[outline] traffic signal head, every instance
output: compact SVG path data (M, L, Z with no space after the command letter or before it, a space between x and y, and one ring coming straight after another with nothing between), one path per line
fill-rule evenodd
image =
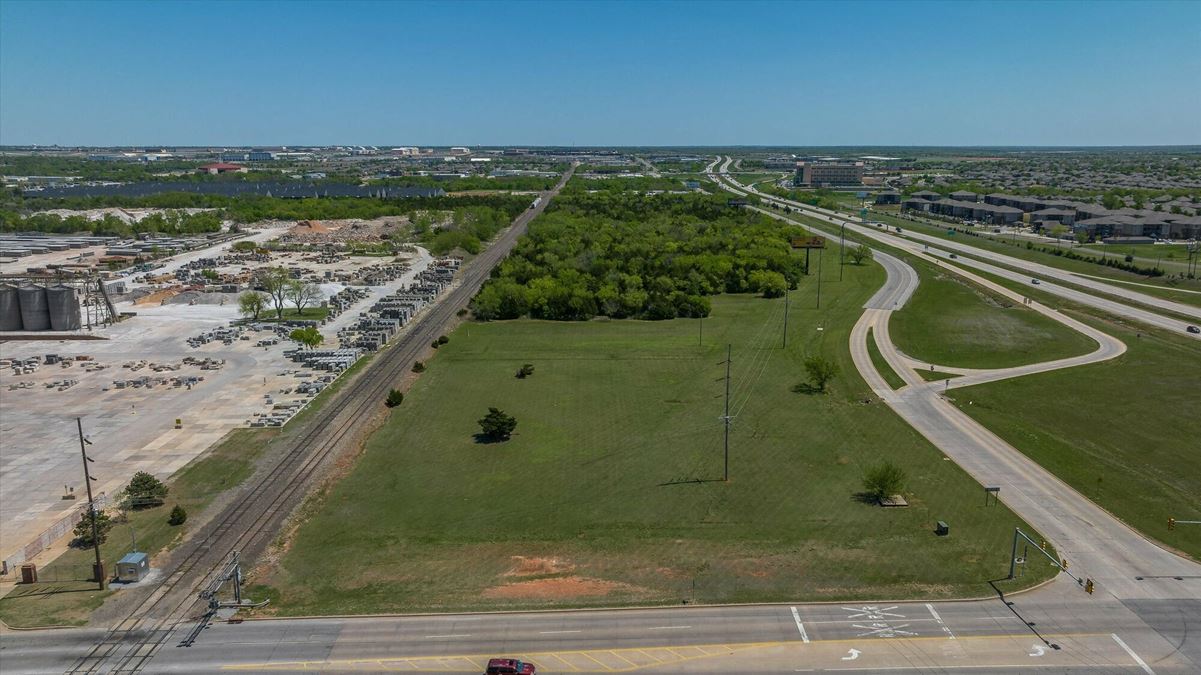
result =
M1084 589L1088 594L1093 594L1094 590L1094 583L1091 579L1087 579L1085 584Z
M1174 530L1175 522L1176 522L1174 518L1168 518L1168 529L1170 530Z

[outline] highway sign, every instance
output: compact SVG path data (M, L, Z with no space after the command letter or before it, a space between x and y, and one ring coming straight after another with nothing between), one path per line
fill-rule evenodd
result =
M821 237L795 237L791 239L791 246L795 249L824 249L826 240Z

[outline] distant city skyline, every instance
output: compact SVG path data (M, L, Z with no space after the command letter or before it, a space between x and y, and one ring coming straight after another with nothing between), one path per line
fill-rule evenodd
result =
M1201 2L1008 3L541 3L34 2L0 1L0 145L178 146L301 145L759 146L860 147L949 146L976 147L1187 146L1201 143Z

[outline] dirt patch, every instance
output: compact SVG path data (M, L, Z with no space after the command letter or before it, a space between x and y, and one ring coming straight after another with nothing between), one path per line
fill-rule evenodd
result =
M483 596L492 599L545 600L567 600L576 598L605 596L616 593L642 593L646 590L625 583L575 576L562 577L516 582L490 588L483 592Z
M134 301L134 305L158 305L163 303L183 291L181 287L173 287L154 292L139 298Z
M515 565L502 576L538 576L571 573L575 569L575 565L567 561L556 558L528 557L522 556L512 556Z

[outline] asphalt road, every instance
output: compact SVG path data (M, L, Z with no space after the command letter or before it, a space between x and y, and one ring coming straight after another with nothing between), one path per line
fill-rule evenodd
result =
M1201 601L1152 601L1135 604L1086 596L1070 584L1056 584L1032 594L970 602L889 602L744 606L504 614L276 620L213 624L193 647L161 650L146 672L161 673L262 672L377 672L386 671L480 673L488 657L508 656L531 661L544 673L643 671L665 673L870 672L966 672L1195 673L1201 666L1201 643L1179 628L1182 618L1201 616ZM60 673L87 644L88 632L71 630L0 635L0 658L6 673Z

